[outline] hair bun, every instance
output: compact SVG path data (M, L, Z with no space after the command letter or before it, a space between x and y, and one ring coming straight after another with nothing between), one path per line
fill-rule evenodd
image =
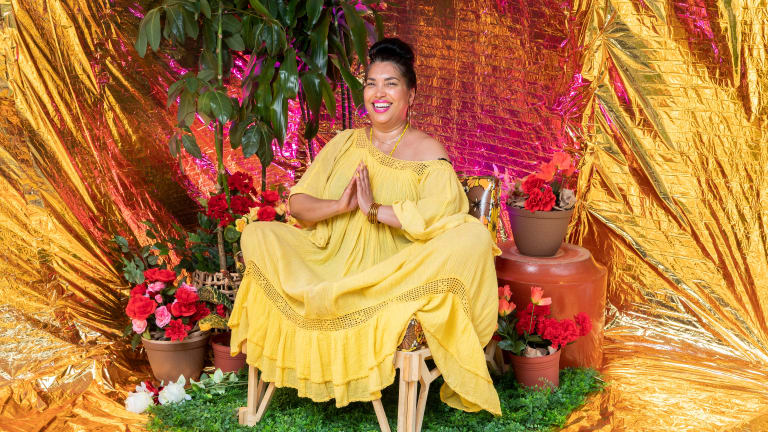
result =
M403 41L397 38L384 38L372 45L369 51L369 59L372 63L380 57L390 58L394 57L399 58L411 64L413 64L415 60L415 56L411 47Z

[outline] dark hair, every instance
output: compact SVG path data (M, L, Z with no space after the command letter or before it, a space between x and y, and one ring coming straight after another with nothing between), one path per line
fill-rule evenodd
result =
M373 44L369 50L368 55L370 64L378 62L392 62L397 66L405 79L406 85L409 89L414 89L418 86L414 66L415 56L411 47L403 41L397 38L384 38Z

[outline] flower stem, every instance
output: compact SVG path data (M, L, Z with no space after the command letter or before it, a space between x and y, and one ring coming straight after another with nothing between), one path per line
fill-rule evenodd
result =
M532 334L531 333L533 321L535 306L536 305L532 303L532 306L531 317L528 331L528 335Z

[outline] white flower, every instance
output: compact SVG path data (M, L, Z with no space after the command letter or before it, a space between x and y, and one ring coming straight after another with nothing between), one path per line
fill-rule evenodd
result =
M216 369L212 377L213 381L218 384L219 383L223 381L224 375L221 369Z
M125 401L125 406L126 410L136 413L143 413L149 406L154 404L152 394L144 390L137 386L137 392L130 392L127 397Z
M176 383L171 382L164 387L159 393L158 398L159 403L163 405L171 403L176 403L191 399L190 395L187 395L184 389L186 382L185 376L181 375Z

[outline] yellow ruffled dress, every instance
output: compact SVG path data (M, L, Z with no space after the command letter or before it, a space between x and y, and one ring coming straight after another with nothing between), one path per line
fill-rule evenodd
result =
M324 199L339 199L361 160L367 164L375 201L392 206L403 227L399 230L382 224L372 225L359 210L325 220L306 230L276 222L252 222L243 230L241 245L247 267L230 317L232 356L240 352L240 344L247 339L247 362L261 370L265 381L298 389L299 395L321 402L334 398L339 408L353 401L370 401L380 397L380 390L393 382L395 375L393 364L394 353L413 315L421 322L432 355L446 382L440 392L442 400L451 406L468 411L486 410L501 416L500 403L485 363L483 349L495 330L497 314L497 284L493 256L499 252L485 227L468 213L468 201L451 165L445 161L405 161L391 157L374 147L362 129L342 131L326 145L290 194L301 193Z

